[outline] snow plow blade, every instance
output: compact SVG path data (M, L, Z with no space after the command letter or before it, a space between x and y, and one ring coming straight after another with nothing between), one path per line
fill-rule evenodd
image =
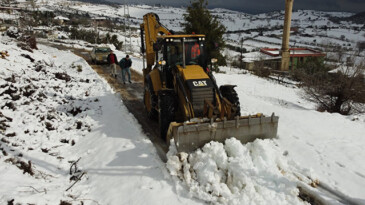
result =
M202 147L208 142L213 141L223 142L228 138L234 137L244 143L251 142L257 139L267 139L276 138L277 134L278 124L279 117L274 115L274 112L270 117L266 117L261 114L259 114L252 116L243 116L230 120L219 120L213 121L213 119L209 120L202 120L199 122L178 123L174 122L171 123L167 134L167 140L174 139L178 151L190 153Z

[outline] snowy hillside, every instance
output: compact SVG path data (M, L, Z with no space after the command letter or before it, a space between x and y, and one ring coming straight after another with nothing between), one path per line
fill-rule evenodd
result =
M292 19L292 27L296 27L300 28L300 32L292 36L290 45L299 47L301 46L317 48L317 45L326 44L330 41L336 45L343 46L347 48L356 47L357 43L361 41L365 41L365 31L362 24L335 23L329 20L332 17L347 17L353 15L352 13L340 12L327 12L308 10L299 10L293 12ZM212 14L217 16L218 18L231 34L226 35L227 40L233 44L237 44L242 37L245 40L244 45L247 50L256 49L260 47L280 47L281 41L279 37L282 33L281 26L283 25L284 11L254 15L223 9L212 9ZM129 5L130 24L138 28L142 20L144 14L151 12L158 14L162 23L172 30L181 31L181 22L183 22L183 15L187 11L183 8L163 7L155 7L144 5ZM124 6L114 7L106 5L97 5L86 4L82 5L72 6L70 8L81 11L103 16L124 19ZM263 30L263 36L261 36L259 30ZM321 39L317 38L321 35ZM265 45L257 45L263 43ZM343 34L345 38L341 37Z
M338 46L349 51L354 50L359 42L365 41L365 33L364 24L358 24L347 21L330 21L334 17L348 17L354 15L353 13L341 12L327 12L308 10L298 10L293 12L292 19L292 27L298 29L291 34L290 45L293 47L307 47L319 49L330 46ZM150 12L158 14L162 23L172 30L177 31L182 31L181 24L183 21L183 15L186 11L185 8L163 7L165 6L157 7L145 5L129 5L125 7L122 5L108 5L84 3L75 1L57 0L50 1L38 1L37 6L39 10L48 11L65 12L71 20L74 13L87 14L93 17L105 17L110 19L123 25L126 24L137 29L142 21L143 15ZM284 11L279 11L254 15L225 9L211 9L212 14L218 17L218 18L227 29L226 39L228 44L237 46L241 38L244 40L243 47L248 51L257 50L262 47L270 47L275 48L280 47L283 22L284 15ZM0 15L3 19L16 18L17 16L5 14ZM139 35L136 30L133 35ZM129 13L130 18L127 17Z
M364 24L358 24L347 21L331 21L331 19L341 17L351 17L354 13L342 12L327 12L308 10L295 10L292 16L292 26L296 31L291 32L290 47L307 47L322 50L325 48L342 48L344 51L351 52L356 50L359 42L365 42L365 33ZM162 23L170 29L176 31L182 31L181 25L186 9L182 8L166 7L162 6L158 7L145 5L129 5L125 7L122 5L107 5L86 3L74 1L58 0L50 1L37 1L37 9L45 11L54 11L60 14L65 15L72 19L75 14L86 14L92 17L105 17L121 25L127 25L137 29L142 22L143 15L150 12L158 14ZM254 15L225 9L211 9L212 14L216 16L227 29L227 33L225 36L227 45L238 46L241 39L243 40L243 46L248 52L252 51L256 51L263 47L277 48L281 47L281 40L284 11L279 11ZM238 54L234 52L226 52L228 59L235 58ZM4 19L11 18L20 18L13 15L4 14L0 14ZM139 31L133 31L132 37L139 36ZM363 50L362 56L365 55ZM125 44L128 41L124 40ZM129 18L125 17L129 15Z
M175 204L195 204L194 200L176 194L163 164L158 157L152 144L142 132L139 125L107 83L99 77L83 59L71 53L44 46L39 46L39 50L25 51L18 47L16 42L6 37L0 36L0 51L7 51L9 56L0 60L0 100L0 119L1 125L0 140L0 180L2 185L0 189L0 204L5 204L10 201L22 204L58 204L61 200L77 204L83 203L88 204L143 204L147 201L151 204L159 204L163 199ZM77 178L82 175L81 181L68 190ZM71 166L78 158L77 169Z

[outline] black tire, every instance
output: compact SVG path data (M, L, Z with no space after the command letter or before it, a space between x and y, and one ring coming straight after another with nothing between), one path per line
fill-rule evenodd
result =
M175 94L173 90L170 90L166 91L160 91L158 96L159 114L159 123L160 137L164 140L166 141L166 137L169 126L171 122L175 121L175 114L177 107Z
M147 112L148 118L152 120L157 120L158 118L158 112L156 109L156 108L158 104L158 97L153 93L155 92L151 92L151 88L150 90L147 86L144 91L144 102L145 108Z
M240 108L240 104L237 92L233 88L237 86L229 85L223 85L222 87L221 85L219 89L223 97L227 98L227 100L231 102L234 106L237 109L233 110L231 111L236 113L235 114L234 116L239 116L241 115Z

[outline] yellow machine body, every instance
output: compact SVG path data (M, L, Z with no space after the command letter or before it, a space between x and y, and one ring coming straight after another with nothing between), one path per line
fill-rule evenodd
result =
M144 16L144 21L141 25L141 32L142 52L147 63L143 70L145 91L144 96L144 102L148 115L152 118L158 118L161 136L168 142L173 139L179 151L190 152L202 147L206 143L213 140L222 142L228 138L234 137L245 143L257 139L276 138L278 126L278 117L273 114L269 116L258 114L250 116L240 116L240 105L237 94L234 90L232 85L223 85L218 88L213 74L206 69L203 52L205 36L200 34L179 34L175 35L160 23L157 14L149 13Z

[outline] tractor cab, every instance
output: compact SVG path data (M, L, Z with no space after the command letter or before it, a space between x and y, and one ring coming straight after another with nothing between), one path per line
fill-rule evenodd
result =
M158 40L157 50L156 55L157 61L161 66L162 64L168 69L172 69L177 66L185 68L190 65L198 65L203 67L205 63L204 47L205 35L164 35L166 36L161 36Z
M198 78L209 78L204 72L204 68L206 67L206 62L204 52L204 47L205 35L166 35L164 36L159 36L156 43L154 44L154 48L156 55L156 64L157 68L161 71L162 84L168 88L172 88L173 86L174 73L180 73L184 81L189 79L186 78L191 78L191 74L195 74L199 76ZM185 75L185 73L189 73L189 76Z

